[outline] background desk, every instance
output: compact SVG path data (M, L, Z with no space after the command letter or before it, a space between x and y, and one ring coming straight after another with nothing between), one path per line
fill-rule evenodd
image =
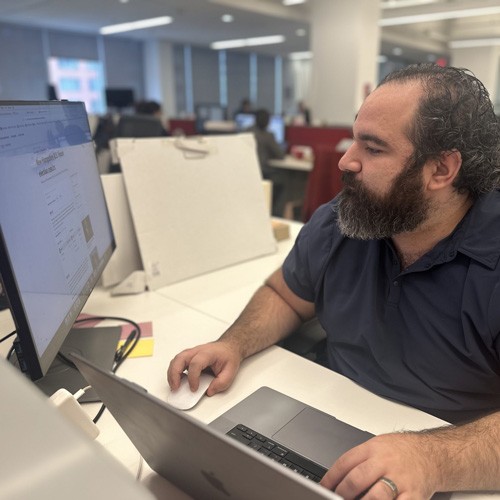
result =
M119 369L118 374L143 386L151 393L163 400L167 398L169 391L166 379L166 370L171 359L182 349L217 339L237 316L250 297L268 275L280 265L293 243L292 239L280 242L278 253L221 270L151 292L130 296L111 297L108 291L96 288L83 311L93 314L126 316L138 322L153 321L154 357L128 359ZM381 398L363 389L344 377L278 347L274 346L242 362L240 371L231 387L223 393L210 398L206 397L189 413L203 422L208 423L261 386L267 385L360 428L376 434L404 429L415 430L442 425L443 421L419 411ZM97 440L135 475L139 467L139 454L107 410L99 422L101 433ZM187 500L187 496L145 466L140 479L160 498ZM8 310L0 313L0 334L8 333L14 328ZM454 494L454 499L500 499L500 495L472 494ZM89 414L95 415L99 405L85 405ZM0 343L0 354L5 355L10 346ZM291 224L293 237L297 234L300 224Z
M282 159L274 159L269 161L269 166L276 169L274 181L282 185L283 188L276 201L275 206L276 210L275 214L290 220L301 220L300 208L304 202L309 175L313 168L314 161L310 160L298 159L291 155L287 155ZM298 207L297 211L292 207Z
M298 159L291 155L287 155L282 159L273 159L269 161L269 165L273 167L278 168L292 170L296 170L306 172L310 172L313 167L313 160Z

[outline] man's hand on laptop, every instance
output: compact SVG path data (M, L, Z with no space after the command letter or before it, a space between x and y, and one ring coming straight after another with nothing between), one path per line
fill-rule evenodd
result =
M197 346L183 351L176 355L169 365L167 377L170 388L175 391L179 386L182 372L187 369L189 384L192 391L196 391L198 388L200 373L206 368L210 368L215 376L208 389L206 395L211 396L228 388L232 382L239 368L241 362L241 358L238 351L232 349L228 343L220 341L210 343Z
M500 411L474 421L458 426L448 426L417 433L395 433L379 435L352 449L337 460L323 478L320 484L334 491L347 500L353 499L367 490L364 500L411 500L427 500L437 491L500 491Z
M395 433L377 436L362 444L350 450L338 459L323 478L320 484L335 492L346 499L353 499L365 492L363 499L368 500L403 500L428 500L437 491L439 468L433 459L437 456L434 449L432 435L428 434Z

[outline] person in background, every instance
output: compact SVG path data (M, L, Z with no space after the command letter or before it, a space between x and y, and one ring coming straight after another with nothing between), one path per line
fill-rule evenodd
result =
M304 121L306 125L311 125L311 120L310 111L302 100L298 104L298 114L302 116Z
M353 143L339 162L344 188L336 198L317 209L309 222L303 227L282 267L258 290L234 324L217 341L182 351L172 360L167 373L172 390L179 388L181 371L187 369L191 390L196 390L201 370L210 367L216 376L206 392L210 396L229 387L243 359L285 338L304 322L317 316L327 335L326 351L328 367L376 394L425 411L454 424L421 432L397 432L379 435L343 454L326 473L320 484L349 500L364 494L369 500L428 500L438 491L500 490L500 127L485 86L465 69L426 64L409 66L388 75L362 104L353 126Z
M163 136L168 136L170 135L166 128L163 120L162 107L158 102L154 101L147 101L139 101L135 106L135 110L136 114L148 115L153 116L157 118L162 121L163 131Z
M250 101L248 98L244 98L241 102L239 108L235 111L234 116L238 114L251 114L254 112Z
M273 134L267 130L270 119L270 113L264 109L258 109L255 114L255 124L246 131L252 132L256 140L257 154L263 178L273 181L273 215L282 216L283 209L281 197L284 187L284 183L281 178L281 172L277 169L269 165L269 161L273 159L283 159L286 153L277 142Z

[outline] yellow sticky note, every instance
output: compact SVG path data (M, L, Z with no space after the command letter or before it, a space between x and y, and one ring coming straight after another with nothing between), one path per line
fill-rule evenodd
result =
M153 341L154 341L153 337L147 337L145 338L141 338L133 350L129 355L128 358L140 357L153 356ZM125 340L120 340L118 344L118 348L124 345Z

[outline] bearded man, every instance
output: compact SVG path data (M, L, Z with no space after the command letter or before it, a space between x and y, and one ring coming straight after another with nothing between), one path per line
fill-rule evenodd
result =
M429 499L435 491L500 490L500 209L500 130L489 96L482 83L465 70L420 64L391 73L363 103L353 126L353 144L338 164L343 173L344 190L337 198L319 208L303 228L282 268L276 271L256 293L235 324L217 341L181 352L171 362L168 375L172 390L178 388L180 373L187 367L191 388L196 388L200 370L210 366L216 376L208 391L209 396L227 388L233 380L241 360L285 338L303 322L316 316L327 333L327 366L377 394L415 407L458 425L422 433L382 434L347 452L330 469L320 483L349 500L367 491L365 499Z

